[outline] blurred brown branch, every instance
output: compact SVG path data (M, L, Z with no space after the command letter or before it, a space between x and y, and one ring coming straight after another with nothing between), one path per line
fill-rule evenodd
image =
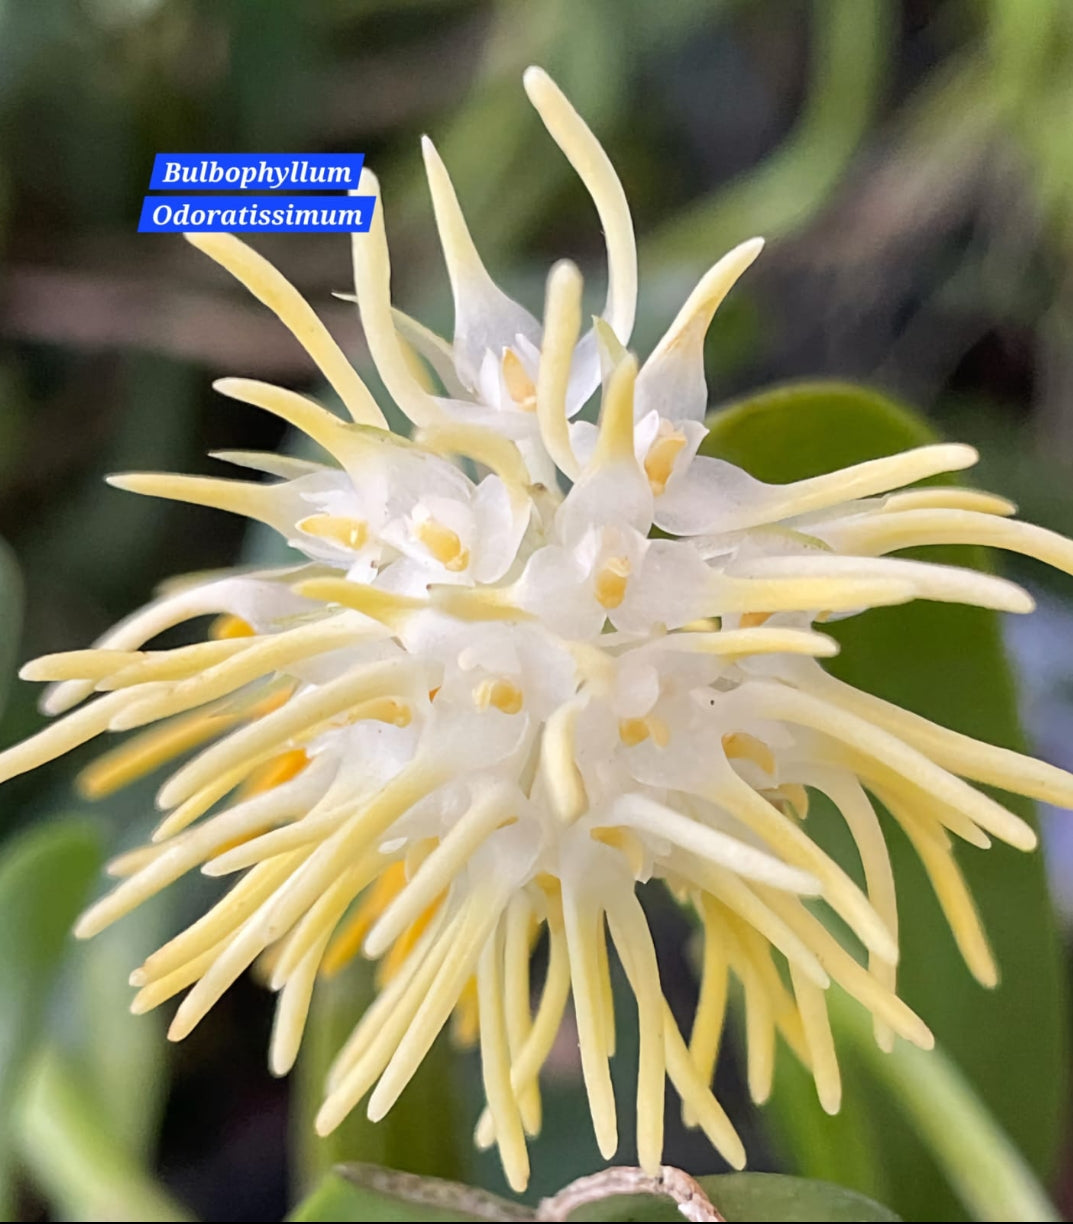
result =
M172 287L150 275L17 264L8 270L0 303L0 337L72 347L83 350L149 350L214 368L280 378L305 378L315 373L315 366L296 342L284 340L280 323L266 311L212 291L189 287ZM365 349L354 307L324 304L319 311L329 328L355 362L364 358Z

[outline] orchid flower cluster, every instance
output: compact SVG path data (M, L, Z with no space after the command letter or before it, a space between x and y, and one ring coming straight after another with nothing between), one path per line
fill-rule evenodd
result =
M221 508L270 525L305 559L291 567L184 577L88 649L47 656L25 666L23 677L52 682L43 707L59 721L0 755L0 780L33 768L103 733L142 729L84 771L84 791L98 797L196 748L159 790L163 818L149 843L110 864L118 883L80 919L78 935L93 936L190 870L238 878L222 899L135 970L133 1011L144 1012L185 991L168 1036L182 1039L255 960L279 996L270 1059L279 1075L295 1061L316 978L362 953L379 961L380 992L336 1057L316 1127L326 1134L365 1098L371 1119L388 1112L453 1014L459 1037L479 1041L486 1102L476 1142L497 1147L512 1187L527 1185L527 1139L541 1127L539 1077L571 998L585 1088L600 1151L609 1160L619 1144L609 1064L614 1044L612 948L634 993L638 1015L637 1144L646 1171L660 1166L666 1079L731 1166L744 1164L742 1141L710 1090L732 974L743 986L749 1091L758 1103L770 1094L778 1034L811 1071L824 1109L838 1110L841 1086L825 993L835 982L873 1014L877 1041L932 1044L928 1027L897 997L898 925L894 878L874 800L880 801L916 847L971 972L987 986L998 979L985 935L953 853L953 840L1033 848L1034 832L974 782L1073 807L1073 776L944 728L832 678L821 665L838 644L816 627L832 617L920 598L1025 613L1032 599L1000 576L887 555L919 544L972 543L1011 549L1073 573L1073 543L1015 520L1005 500L952 485L903 486L974 464L970 446L937 444L788 485L769 485L699 450L707 432L703 340L715 310L762 248L755 239L726 254L703 278L643 365L628 350L637 289L634 231L623 190L602 147L545 72L529 69L524 86L541 120L587 188L607 239L608 285L604 310L582 335L582 275L569 261L552 267L541 321L498 289L478 257L445 167L427 139L424 158L456 312L451 344L393 308L382 204L367 235L353 236L355 295L370 352L389 395L414 425L409 439L388 431L381 409L311 308L272 265L231 235L187 235L269 307L307 350L349 413L349 422L293 391L242 378L221 379L218 391L284 419L324 451L323 463L243 451L221 456L272 481L136 474L111 478L120 489ZM687 1038L670 1013L638 885L657 879L694 915L702 935L699 1000ZM863 888L811 838L804 823L811 791L827 796L843 817L859 852ZM207 639L168 650L149 645L165 629L211 615ZM577 416L599 388L598 424ZM358 191L378 194L367 171Z

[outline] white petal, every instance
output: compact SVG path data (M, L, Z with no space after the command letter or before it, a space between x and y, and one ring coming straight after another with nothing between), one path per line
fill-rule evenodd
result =
M381 378L390 395L410 420L419 425L433 423L440 415L436 400L415 377L398 337L391 304L390 261L378 181L367 168L363 168L359 182L358 193L374 195L375 203L369 232L352 235L352 259L357 301L369 350Z
M458 379L454 363L454 354L450 344L421 323L395 307L392 314L397 330L419 355L426 360L440 379L448 396L455 397L465 397L466 389Z
M519 333L539 346L541 329L536 319L498 287L487 272L472 241L447 171L432 142L426 136L421 142L438 231L451 284L455 308L454 353L456 371L463 384L471 389L477 386L479 373L485 354L490 351L498 358L514 344Z
M692 535L730 531L768 521L767 508L770 488L733 464L706 456L697 455L688 466L676 465L662 495L656 499L653 517L657 527L677 535Z
M629 579L623 603L609 614L616 628L646 633L657 623L673 629L710 612L711 594L710 571L691 546L681 541L654 540L649 543L638 572Z
M702 420L707 410L708 393L704 373L704 342L707 331L716 310L739 278L757 257L763 246L763 239L754 238L736 247L715 264L701 280L689 297L665 335L645 363L638 378L636 391L638 414L655 409L663 419L674 421L683 419Z
M485 478L477 488L473 501L473 512L476 530L474 548L475 554L471 569L474 580L479 583L492 583L503 577L515 559L521 541L529 522L529 502L513 500L502 480L493 475Z
M959 444L936 444L854 465L825 475L783 485L770 485L757 480L732 464L706 456L698 456L686 468L678 464L658 502L655 522L663 529L676 534L734 531L766 523L775 523L857 499L883 493L927 477L972 466L979 456L972 447Z
M608 290L605 308L602 312L622 343L627 343L631 335L636 308L637 286L636 247L629 207L621 184L607 155L594 135L550 77L541 68L529 67L523 77L526 92L549 132L571 164L592 198L604 231L608 258Z
M588 568L580 563L573 551L557 546L548 546L537 551L530 558L519 581L518 602L524 608L539 617L550 630L567 639L585 640L599 634L607 613L596 601Z

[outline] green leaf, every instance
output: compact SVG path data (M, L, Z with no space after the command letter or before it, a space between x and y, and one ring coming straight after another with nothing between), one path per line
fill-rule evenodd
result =
M523 1221L550 1218L580 1221L679 1221L683 1218L675 1201L665 1195L613 1194L575 1207L565 1218L557 1211L543 1213L458 1183L415 1177L366 1164L337 1167L289 1218L293 1221L462 1221L466 1220ZM718 1212L728 1221L895 1221L900 1218L882 1206L844 1187L775 1174L731 1174L700 1178L700 1183Z
M839 1050L844 1083L840 1113L832 1117L818 1109L814 1083L811 1075L784 1045L777 1052L776 1076L777 1094L766 1120L773 1121L784 1148L793 1154L797 1169L810 1177L857 1187L880 1201L889 1202L893 1199L884 1158L887 1136L882 1132L883 1112L874 1108L874 1091L849 1060L844 1046Z
M902 951L901 994L917 1009L1041 1178L1048 1179L1062 1130L1068 1052L1064 1018L1066 1000L1060 950L1040 854L1023 855L998 844L984 853L967 847L958 856L989 931L1004 981L993 993L978 987L965 969L921 867L904 836L891 823L886 827L898 885ZM1024 748L998 617L988 611L920 601L900 608L880 609L828 626L844 647L830 669L849 682L980 739L1016 749ZM765 481L786 482L929 442L935 437L920 417L880 394L844 384L810 383L768 391L714 414L703 450L734 462ZM963 1216L922 1141L906 1125L886 1090L877 1091L871 1076L862 1091L849 1091L841 1119L828 1119L809 1095L776 1091L772 1110L799 1172L831 1177L888 1200L906 1218L957 1219ZM874 1168L841 1149L847 1131L881 1136ZM810 832L837 853L846 840L821 809L809 816ZM989 559L978 549L927 549L929 559L986 567ZM1011 808L1031 820L1032 804L1002 796ZM860 1069L847 1065L847 1080Z
M58 500L34 539L36 548L35 565L57 573L61 588L70 592L86 590L127 600L144 597L142 574L165 544L169 527L179 531L179 512L162 499L136 497L104 487L96 477L75 488L67 497ZM188 365L151 353L135 353L122 359L120 389L123 404L106 458L102 456L97 469L101 478L110 471L184 468L197 418L199 373Z
M46 1047L35 1062L28 1086L17 1112L19 1154L35 1183L57 1208L53 1217L75 1221L185 1221L194 1218L143 1170L125 1145L114 1137L110 1127L100 1125L100 1107L76 1071L54 1047Z
M141 1015L131 1014L129 973L159 947L176 928L176 891L168 889L145 901L136 913L77 946L77 954L68 958L56 989L44 1039L55 1046L93 1101L97 1125L108 1130L111 1138L137 1161L147 1165L156 1155L161 1119L168 1091L172 1045L166 1041L164 1008ZM127 786L107 799L108 856L144 842L155 817L153 797L159 780L151 776Z
M777 1174L743 1173L702 1177L698 1179L716 1210L728 1221L895 1221L900 1218L885 1207L854 1191L828 1183ZM648 1195L620 1195L575 1209L567 1218L571 1221L680 1221L684 1218L671 1198Z
M75 964L69 966L58 998L61 1008L54 1008L50 1033L79 1076L93 1101L97 1126L107 1129L112 1140L138 1162L146 1165L155 1154L169 1080L164 1018L158 1010L138 1017L129 1011L131 992L128 980L131 969L142 962L163 940L171 897L157 897L139 910L139 920L120 922L80 947Z
M459 1114L459 1095L453 1085L451 1053L444 1035L438 1039L389 1115L377 1123L369 1122L361 1103L330 1136L319 1138L312 1122L322 1101L328 1067L375 996L372 964L360 958L335 977L317 980L297 1067L290 1123L292 1160L298 1192L306 1191L324 1173L338 1162L362 1160L409 1172L441 1177L460 1177L469 1137Z
M699 1178L701 1183L712 1202L728 1221L895 1221L900 1218L888 1208L856 1192L829 1183L776 1174L743 1173Z
M889 1055L882 1052L874 1043L871 1022L839 991L832 999L832 1007L837 1009L840 1031L855 1040L862 1060L867 1062L874 1074L889 1085L892 1095L930 1143L933 1151L960 1197L977 1219L1044 1221L1060 1219L1022 1157L984 1107L970 1085L940 1048L928 1053L902 1040Z
M892 7L881 0L831 0L813 5L808 92L795 127L776 151L722 188L683 209L641 245L642 267L692 260L697 251L722 251L758 232L771 240L798 231L821 209L843 178L846 167L870 124L882 94L891 42Z
M324 1178L317 1187L287 1218L292 1221L412 1221L525 1220L534 1218L531 1210L472 1187L434 1178L424 1178L369 1164L340 1165Z
M15 557L8 545L0 539L0 712L3 711L9 686L14 675L21 628L23 594L21 577Z
M70 928L98 871L101 853L99 836L89 821L61 821L33 829L10 841L0 861L0 1028L0 1101L9 1102L14 1098L29 1057L38 1040L50 992L68 943ZM0 1186L10 1159L10 1107L0 1110Z

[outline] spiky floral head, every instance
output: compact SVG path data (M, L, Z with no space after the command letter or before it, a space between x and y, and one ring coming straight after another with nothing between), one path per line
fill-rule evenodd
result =
M382 210L353 244L356 296L371 353L388 392L416 427L410 440L388 433L379 407L308 305L268 263L232 236L189 236L272 308L312 356L353 417L347 423L301 395L262 383L226 378L220 391L282 417L324 449L327 463L242 453L229 458L280 479L273 483L141 474L112 479L121 488L229 509L273 526L307 560L295 567L179 580L88 650L37 659L23 675L54 682L44 708L65 718L0 756L0 778L27 770L99 734L156 724L99 759L82 777L86 791L99 796L210 740L159 791L164 817L151 843L111 864L121 882L82 917L78 934L92 935L189 870L242 875L221 901L134 972L139 1012L188 988L169 1035L182 1038L257 957L280 994L270 1062L279 1074L294 1062L316 976L362 952L381 961L381 992L336 1058L317 1126L328 1132L368 1093L371 1118L389 1110L453 1011L462 1037L479 1038L487 1105L476 1139L497 1144L511 1185L527 1183L526 1135L540 1128L538 1077L571 996L595 1134L605 1158L618 1146L608 1065L614 1035L608 935L636 997L639 1018L638 1149L647 1170L660 1164L665 1078L682 1096L686 1114L737 1167L745 1152L710 1090L731 971L744 985L750 1091L760 1101L769 1093L777 1031L813 1073L823 1107L837 1110L841 1090L824 993L836 981L875 1015L877 1039L931 1043L929 1031L894 993L898 948L894 880L872 797L886 805L917 848L972 972L991 985L997 973L947 835L986 847L991 835L1030 850L1033 831L964 778L1073 806L1073 778L1049 766L946 730L831 678L817 661L838 648L812 625L835 615L920 598L1029 612L1030 597L999 577L885 555L914 544L994 543L1073 571L1073 544L1011 519L1007 502L958 488L897 489L974 463L972 448L939 444L787 486L770 486L698 451L706 432L702 343L713 312L762 245L748 241L714 265L642 367L627 350L637 290L633 231L623 191L602 148L545 73L531 68L524 81L534 107L592 195L608 242L609 286L603 315L581 336L581 274L565 261L551 269L542 324L495 286L477 256L445 169L428 141L425 161L456 306L451 345L392 309ZM636 885L656 878L698 917L704 936L700 998L687 1045L662 996L660 970ZM827 794L844 817L861 856L864 890L813 842L802 825L810 789ZM207 640L173 650L144 649L161 631L208 614L217 618ZM868 951L863 965L801 898L820 897ZM602 383L598 426L575 418ZM529 960L542 941L548 966L535 992Z

